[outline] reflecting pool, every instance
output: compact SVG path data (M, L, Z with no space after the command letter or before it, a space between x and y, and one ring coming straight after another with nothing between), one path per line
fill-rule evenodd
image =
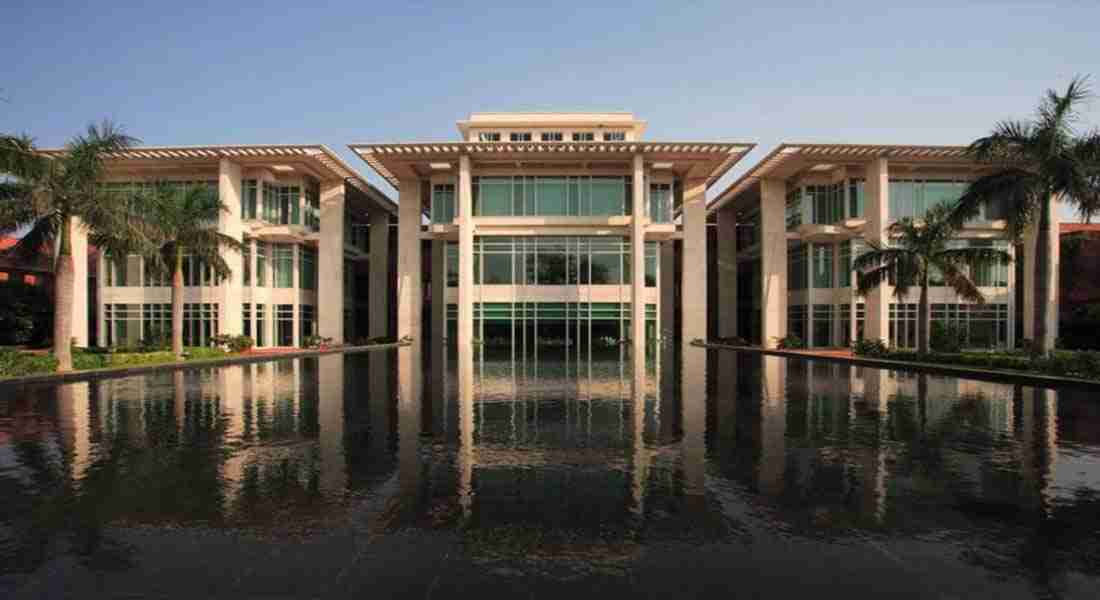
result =
M1100 397L1087 390L1051 390L687 347L661 348L648 357L634 356L625 348L478 348L461 352L408 348L175 372L54 386L0 387L0 595L11 598L153 596L404 597L600 595L629 593L636 597L822 595L932 597L1100 597Z

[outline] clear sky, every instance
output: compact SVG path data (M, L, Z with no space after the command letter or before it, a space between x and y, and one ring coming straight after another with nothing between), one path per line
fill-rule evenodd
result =
M1100 94L1100 2L924 2L905 8L887 0L868 2L645 2L503 2L296 2L288 4L232 2L62 2L16 0L3 11L0 46L5 65L0 83L0 131L31 134L42 147L60 145L91 121L110 117L147 144L325 143L386 191L391 190L345 147L350 142L456 140L455 121L476 110L628 110L649 121L648 140L755 141L760 145L712 194L782 141L938 144L964 144L987 132L996 119L1030 116L1043 89L1064 86L1074 74L1092 74ZM1100 99L1088 106L1083 125L1100 126Z

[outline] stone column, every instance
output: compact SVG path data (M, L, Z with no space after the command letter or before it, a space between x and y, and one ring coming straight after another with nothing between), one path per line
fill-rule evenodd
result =
M661 339L673 339L675 335L675 312L676 308L675 301L675 241L669 240L659 243L659 268L660 304L659 308L660 334Z
M1009 243L1006 250L1012 256L1013 260L1007 267L1007 286L1008 326L1006 334L1006 343L1008 349L1014 349L1017 343L1016 336L1016 310L1017 300L1016 293L1017 287L1020 283L1016 277L1016 260L1023 258L1017 253L1015 244Z
M682 330L682 342L687 344L696 339L705 340L707 335L707 271L706 201L705 197L706 183L704 179L685 179L684 183L682 209L683 254L681 274Z
M877 158L868 165L866 172L865 195L865 207L866 223L863 235L867 241L880 246L888 245L889 237L887 229L889 225L889 184L888 161L883 158ZM890 291L888 285L882 285L868 293L865 299L865 313L864 340L881 340L889 344L889 310Z
M79 219L74 217L70 221L70 247L74 267L72 313L71 312L72 335L78 347L86 347L89 343L89 315L87 231Z
M397 287L397 299L398 313L396 334L399 339L409 337L419 342L422 327L421 318L422 305L421 280L421 262L420 239L422 220L421 180L417 179L406 179L399 182L398 280Z
M315 317L318 321L318 332L320 336L332 338L334 344L345 342L344 321L344 256L345 185L343 181L334 181L322 188L320 202L320 223L318 257L318 276L317 305Z
M103 252L97 252L96 283L97 292L96 296L95 317L97 324L97 345L102 348L107 346L107 326L104 307L105 299L104 291L106 286L106 277L108 265Z
M446 285L446 240L435 238L432 242L431 269L431 299L432 313L431 318L432 328L431 337L433 348L443 346L446 328L446 303L445 299Z
M719 306L712 308L717 311L719 336L732 337L737 335L737 259L736 236L736 211L732 205L728 205L718 210L717 218L718 222L717 241L718 296Z
M251 275L250 284L250 299L251 307L250 316L251 324L250 328L254 341L259 335L258 331L257 312L257 288L258 278L257 267L258 261L257 252L259 247L256 238L251 238L248 242L250 249L249 259L251 264L249 266Z
M369 333L371 337L380 337L389 336L389 299L390 294L389 277L389 240L390 236L389 225L389 213L380 210L370 212L370 238L369 279L371 283L369 295ZM419 204L419 198L415 201Z
M219 284L221 305L219 312L220 333L238 335L242 333L243 261L242 253L234 250L224 249L220 252L231 272L230 276ZM242 193L241 165L222 159L219 163L219 197L226 210L221 211L219 215L219 228L222 233L240 241L243 237L243 227L240 213Z
M787 247L785 209L786 205L786 182L781 180L763 179L760 184L761 188L760 213L760 250L761 272L760 284L761 312L761 344L767 348L775 348L778 340L787 335Z
M643 156L638 154L633 157L633 184L631 240L631 336L634 352L644 356L646 342L645 337L646 328L645 315L645 226L648 219L645 212L646 184Z
M1049 301L1047 305L1047 321L1050 325L1046 334L1046 348L1053 349L1058 335L1058 278L1060 258L1060 223L1057 202L1051 197L1052 206L1048 251L1051 261L1049 277L1045 284L1050 291ZM1035 223L1025 230L1023 238L1023 309L1022 313L1024 338L1035 341L1035 323L1036 245L1039 233Z
M474 337L473 326L474 290L473 263L473 252L474 230L472 210L472 186L471 163L468 155L461 155L459 163L459 204L458 209L459 231L459 266L457 342L460 348L466 348L471 345Z
M302 299L301 284L301 275L300 271L302 248L300 244L294 243L292 246L292 288L294 292L294 301L292 304L292 345L295 347L301 347L302 343L301 334L301 303Z

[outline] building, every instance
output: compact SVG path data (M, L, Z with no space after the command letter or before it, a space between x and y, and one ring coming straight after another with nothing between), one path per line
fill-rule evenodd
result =
M959 198L968 182L988 168L968 160L964 147L815 144L782 144L714 199L708 208L715 228L715 251L711 263L713 294L722 310L716 311L711 333L724 337L737 336L772 346L789 334L796 335L812 347L845 346L857 339L880 339L902 348L916 347L918 289L906 298L896 298L893 289L884 285L864 298L855 294L852 260L868 242L889 244L889 226L901 217L920 217L931 205ZM933 321L959 323L968 334L968 347L1011 348L1016 345L1016 269L999 267L972 274L987 300L982 306L960 301L952 289L936 285L929 290ZM1015 253L1001 216L992 211L967 224L954 243L997 247ZM1033 315L1032 257L1035 240L1029 233L1020 261L1022 315ZM1031 339L1032 318L1023 319L1023 337ZM1052 236L1051 256L1058 257L1058 236ZM1056 301L1048 308L1056 317Z
M257 146L139 147L108 157L105 186L134 190L160 183L210 186L227 208L217 223L221 231L244 241L244 252L225 252L233 276L218 282L209 268L189 258L184 264L184 337L186 345L206 345L217 333L254 336L258 346L298 346L311 336L330 337L335 342L393 334L389 296L392 289L393 264L389 231L398 211L392 200L363 179L330 150L321 145L267 145ZM78 223L73 226L73 250L77 270L73 322L77 344L107 346L129 345L169 335L171 315L171 292L168 279L147 274L141 257L99 257L95 312L98 338L90 340L87 279L87 234Z
M706 338L706 191L754 146L740 143L656 142L642 140L646 123L627 113L477 113L457 123L461 140L449 142L351 145L367 164L399 190L398 335L420 339L426 323L436 343L448 337L463 347L477 340L507 342L524 349L545 343L565 347L649 340L681 334L685 340ZM676 296L683 298L682 316L675 315Z

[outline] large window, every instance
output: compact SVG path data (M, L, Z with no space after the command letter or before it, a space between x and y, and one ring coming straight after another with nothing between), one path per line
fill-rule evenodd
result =
M142 340L141 328L142 322L142 306L138 304L104 304L106 327L106 344L111 347L122 346L138 346Z
M594 132L574 132L572 135L572 140L575 142L591 142L595 140L595 136Z
M549 177L516 176L512 177L474 177L473 182L473 208L475 216L609 216L630 214L631 179L627 177L603 177L573 176Z
M302 247L300 250L300 287L303 289L314 290L318 289L317 250L312 248Z
M251 258L252 250L252 240L245 238L243 243L242 254L243 273L242 282L242 286L251 286L252 276L252 262Z
M1008 265L1000 264L988 264L986 265L975 265L971 267L971 276L975 284L980 287L1008 287ZM970 247L986 247L1007 251L1008 242L1003 240L969 240Z
M142 304L142 311L142 340L150 345L167 346L171 341L171 303L159 303L157 304Z
M865 185L863 179L850 179L848 183L848 194L849 210L848 214L849 218L862 218L864 215L865 202L864 189Z
M304 225L311 231L320 231L320 188L319 184L316 180L308 179L305 188Z
M264 182L262 186L262 219L273 224L292 225L297 225L301 223L300 216L300 188L295 185L285 185L271 184Z
M563 133L559 131L560 132L542 132L540 137L541 141L546 142L559 142L563 141Z
M258 287L267 287L267 273L269 249L269 245L265 242L258 241L255 243L256 253L256 280L255 285Z
M808 320L807 306L804 305L788 304L787 325L788 335L795 336L802 340L807 340L807 318Z
M478 236L474 244L474 279L476 284L495 285L625 285L631 282L630 239L621 237L499 237ZM646 242L645 247L645 265L646 287L657 286L658 251L656 242ZM457 247L448 245L448 286L457 286Z
M964 347L978 349L986 349L1003 348L1007 346L1008 321L1008 304L931 304L931 320L935 323L949 323L955 326L962 335Z
M252 337L253 333L252 326L252 303L242 303L242 334L245 336Z
M672 221L673 195L672 185L667 183L656 183L650 185L649 206L649 214L651 222L656 223L668 223Z
M795 187L788 190L786 195L785 216L786 228L788 232L797 229L802 223L802 209L803 195L800 187Z
M807 288L808 278L806 260L807 262L807 245L799 241L792 240L787 242L788 246L787 250L788 262L788 290L801 290Z
M834 252L834 248L832 244L815 244L812 245L813 251L813 262L812 266L813 274L813 284L814 288L823 289L833 288Z
M614 344L628 337L630 332L631 303L543 302L500 302L496 303L474 303L474 328L479 338L487 345L512 345L522 347L551 343L557 347L586 346L593 344ZM645 308L646 339L655 339L657 314L656 305L648 303ZM448 328L456 327L458 309L452 304L447 307Z
M254 179L242 180L241 209L241 218L245 220L253 220L257 218L257 195L258 182Z
M851 287L853 251L853 243L850 239L840 243L839 247L840 253L839 262L838 287L842 288Z
M532 141L532 134L529 132L510 132L509 138L511 142L528 142Z
M293 244L271 243L274 271L274 287L279 288L289 288L293 287Z
M217 335L219 330L218 319L219 305L215 303L184 303L183 331L184 345L189 346L206 346L210 344L213 337Z
M921 219L930 208L939 205L949 205L960 199L968 184L964 181L891 179L889 183L889 220L894 221L906 218ZM985 210L975 221L985 221Z
M914 303L892 303L889 307L889 333L891 345L901 348L916 348L917 346L918 305Z
M306 304L299 305L300 311L300 340L305 340L310 337L316 335L316 312L314 306Z
M255 322L256 320L255 339L255 345L261 347L267 345L267 304L255 304L256 311Z
M293 318L294 306L291 304L279 304L274 306L276 306L275 320L276 329L275 333L276 341L276 345L285 347L294 345L293 338Z
M456 215L455 194L455 188L454 184L435 184L432 188L431 213L431 223L447 224L452 223Z
M817 224L832 224L845 220L844 183L838 183L830 185L805 185L805 196L807 201L811 202L812 212L812 223Z
M834 323L834 306L830 304L813 304L813 334L811 342L811 346L822 347L833 346L832 338Z

